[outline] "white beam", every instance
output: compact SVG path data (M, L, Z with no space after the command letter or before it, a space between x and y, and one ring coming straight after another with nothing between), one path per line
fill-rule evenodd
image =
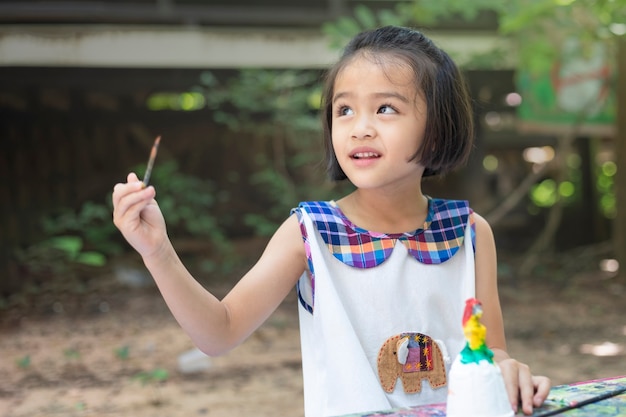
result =
M148 26L94 26L56 25L45 26L13 25L0 25L0 66L49 66L147 68L234 68L253 67L276 68L324 68L336 60L339 52L329 48L327 39L319 32L308 30L245 28L154 27ZM462 65L472 54L487 51L499 42L493 35L469 33L453 34L438 33L431 36Z

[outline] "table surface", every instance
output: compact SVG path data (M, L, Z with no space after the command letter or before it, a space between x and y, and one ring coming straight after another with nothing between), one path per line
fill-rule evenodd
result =
M556 415L566 417L611 417L626 416L626 376L621 376L580 382L552 387L548 398L542 407L536 409L533 415L535 417L546 417ZM362 414L354 414L343 416L344 417L446 417L446 404L434 404L422 406L389 410L384 410ZM518 412L519 416L524 415Z

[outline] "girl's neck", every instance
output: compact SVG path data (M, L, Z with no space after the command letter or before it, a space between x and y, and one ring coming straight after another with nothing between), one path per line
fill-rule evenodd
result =
M428 212L428 199L421 193L421 186L408 193L382 194L377 191L359 189L336 202L344 214L356 225L367 230L383 233L400 233L412 231L422 227Z

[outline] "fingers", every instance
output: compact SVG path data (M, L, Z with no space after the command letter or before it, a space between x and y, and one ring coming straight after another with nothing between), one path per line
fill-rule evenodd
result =
M150 186L144 188L143 184L133 172L127 176L127 182L115 184L112 197L113 203L113 223L132 247L143 257L150 256L164 246L167 236L164 219L157 203L154 198L156 194L154 187Z
M114 222L119 229L124 219L130 217L137 217L141 211L152 199L155 195L154 187L143 188L143 184L134 173L130 173L127 178L128 183L119 183L114 186L112 197L113 207L113 214Z
M133 182L140 181L136 174L134 172L130 172L127 177L127 182L129 183Z
M533 399L533 406L537 407L541 406L548 396L550 391L551 383L550 379L544 376L532 376L535 393Z
M139 181L135 173L130 172L127 177L127 183L119 183L114 186L113 191L112 199L113 201L114 207L118 205L121 198L129 192L135 190L136 184L134 187L130 185Z
M542 376L533 376L528 366L513 359L507 359L499 362L506 388L507 393L513 409L516 413L520 404L524 414L529 415L533 413L533 407L537 407L541 406L549 394L550 388L550 380Z
M532 414L533 410L533 404L534 388L533 384L532 375L528 366L524 364L518 362L518 374L519 396L519 403L521 403L524 414Z
M499 362L498 364L501 370L505 385L507 394L513 410L517 411L518 406L519 402L519 391L518 378L517 361L510 359L506 359Z

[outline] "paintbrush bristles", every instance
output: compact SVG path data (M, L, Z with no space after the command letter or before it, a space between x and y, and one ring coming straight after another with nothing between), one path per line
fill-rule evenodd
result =
M148 186L150 177L156 157L161 136L157 136L151 150L145 174L143 180L143 186L144 188Z

